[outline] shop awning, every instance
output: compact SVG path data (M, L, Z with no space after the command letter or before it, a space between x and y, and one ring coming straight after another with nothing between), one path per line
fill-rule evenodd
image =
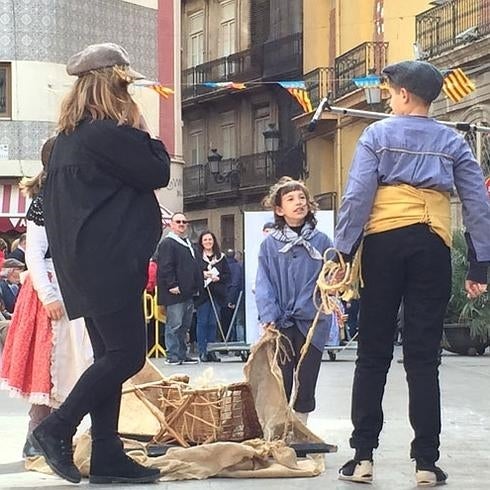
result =
M31 200L25 197L19 190L17 181L3 181L0 185L0 232L16 231L21 233L25 231L26 226L25 221L25 215Z

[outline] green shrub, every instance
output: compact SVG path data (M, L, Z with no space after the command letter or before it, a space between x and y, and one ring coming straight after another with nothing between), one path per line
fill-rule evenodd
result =
M452 260L452 291L445 318L445 323L461 323L468 324L470 328L470 333L473 338L478 337L485 341L490 339L490 301L487 294L484 294L480 297L474 300L467 299L465 288L465 280L468 268L467 253L467 248L463 231L457 230L453 235Z

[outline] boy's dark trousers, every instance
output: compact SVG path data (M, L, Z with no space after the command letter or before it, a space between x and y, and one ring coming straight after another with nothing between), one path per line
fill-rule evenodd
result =
M361 293L358 353L352 395L352 420L354 429L349 443L362 454L378 446L378 437L383 425L382 401L387 374L393 355L393 338L397 314L402 298L404 299L404 325L403 354L409 393L409 416L415 435L411 445L411 457L434 463L439 457L439 437L441 426L440 392L438 375L439 359L439 350L442 334L443 320L451 289L451 273L450 250L438 235L432 232L427 225L418 224L368 236L364 240L362 255L362 271L364 287Z

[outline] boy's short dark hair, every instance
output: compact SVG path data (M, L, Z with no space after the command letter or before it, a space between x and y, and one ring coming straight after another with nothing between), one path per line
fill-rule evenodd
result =
M443 85L443 74L433 65L424 61L405 61L389 65L382 70L382 75L386 76L389 82L401 88L405 88L409 92L420 98L429 104L439 96Z

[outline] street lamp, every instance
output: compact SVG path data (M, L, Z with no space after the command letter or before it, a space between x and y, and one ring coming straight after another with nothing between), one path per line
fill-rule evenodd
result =
M268 154L269 153L277 152L279 148L280 135L280 131L276 127L275 123L269 123L267 128L263 133L265 141L265 148Z
M227 172L221 174L220 163L223 158L216 148L212 148L208 157L208 166L210 174L212 175L216 183L220 184L221 183L228 181L231 183L232 187L237 188L240 186L240 173L238 169L234 168L231 169Z
M356 86L364 89L367 105L373 106L381 103L381 80L380 76L376 75L375 69L369 69L367 76L354 78L353 80Z
M276 155L279 148L280 136L280 131L276 127L275 123L269 123L267 128L263 133L265 144L266 153L265 158L265 168L267 177L273 177L275 174ZM269 160L273 164L269 166Z
M213 175L218 175L220 172L220 163L222 159L223 158L221 154L219 154L216 148L210 150L210 154L208 156L208 164L210 172Z

